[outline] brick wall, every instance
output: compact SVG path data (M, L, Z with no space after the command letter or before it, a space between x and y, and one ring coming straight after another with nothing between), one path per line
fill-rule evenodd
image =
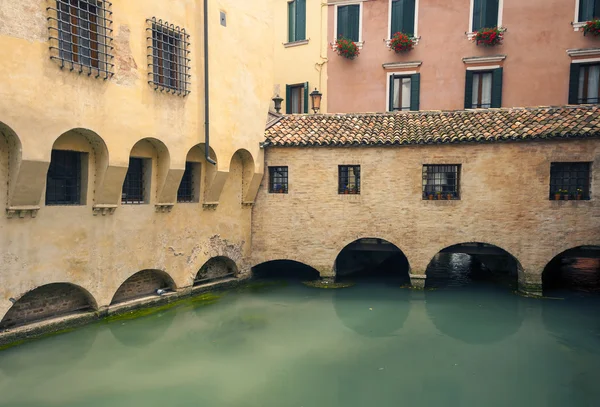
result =
M232 273L237 274L237 268L235 264L231 259L221 256L210 259L201 269L200 269L195 279L196 280L203 280L214 279L225 276Z
M162 288L172 287L173 283L167 275L161 271L157 270L144 270L135 274L124 282L118 289L113 298L111 304L114 304L126 301L145 296L154 294L157 289Z
M94 308L87 293L77 286L63 283L53 283L38 288L27 293L15 303L2 320L0 324L0 329L4 329L49 318Z
M400 248L407 257L413 274L423 274L434 255L444 248L460 243L477 242L493 244L509 252L519 261L521 279L540 279L543 268L554 256L571 247L600 244L600 140L570 140L482 144L404 146L400 147L268 148L265 157L267 166L289 166L289 194L268 194L268 174L264 177L253 211L252 227L253 265L276 259L287 259L302 262L318 270L322 276L333 276L335 258L344 247L358 238L373 237L385 239ZM552 161L593 161L592 197L591 201L549 201L550 165ZM422 200L422 164L461 164L460 200L446 201ZM337 195L338 169L339 164L361 164L361 195Z

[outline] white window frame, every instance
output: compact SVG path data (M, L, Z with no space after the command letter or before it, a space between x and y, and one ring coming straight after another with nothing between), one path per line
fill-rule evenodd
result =
M418 38L418 24L419 4L419 0L415 0L414 32L413 38L417 39ZM391 30L392 8L392 0L389 0L388 11L388 23L387 36L391 38Z
M390 78L395 75L402 76L408 76L419 73L415 69L410 71L387 72L386 79L386 92L385 107L384 111L387 112L393 112L393 110L390 110L389 102L390 98ZM412 90L412 86L413 86L411 81L411 92Z
M580 0L575 0L575 10L573 22L573 27L574 31L578 31L585 26L588 21L579 21Z
M469 26L469 28L468 32L470 36L474 34L473 29L473 24L474 4L474 0L470 0ZM501 27L502 25L503 13L503 6L504 0L499 0L498 20L497 27ZM580 0L575 0L578 1Z
M364 43L363 40L363 4L365 0L361 1L339 2L334 4L334 31L333 36L334 40L332 45L336 44L337 42L338 15L338 6L358 5L360 6L359 15L359 40L357 44L360 49Z

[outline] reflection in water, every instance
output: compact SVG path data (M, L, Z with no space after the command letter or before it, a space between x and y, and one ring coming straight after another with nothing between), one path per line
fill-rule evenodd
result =
M577 251L573 250L564 253L556 257L548 264L543 273L543 288L546 295L569 295L568 291L582 293L600 293L600 250Z
M146 346L160 339L166 332L168 328L173 322L177 313L177 308L170 309L146 316L135 319L125 319L113 321L108 325L110 330L116 339L125 346L134 347Z

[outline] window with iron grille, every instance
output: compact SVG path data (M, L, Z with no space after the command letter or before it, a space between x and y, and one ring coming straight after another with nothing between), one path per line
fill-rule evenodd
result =
M131 157L129 161L129 167L123 184L122 195L122 204L142 204L146 203L146 195L145 197L146 189L146 166L151 164L151 160L142 158Z
M277 166L275 167L269 167L269 193L288 193L288 166Z
M459 186L460 171L461 165L423 165L422 174L422 185L423 199L450 200L455 200L460 199Z
M151 34L148 38L149 62L149 82L158 90L169 92L184 96L190 93L190 59L188 58L190 51L189 36L184 29L155 18L147 20L150 25L149 30Z
M51 155L51 160L47 175L46 192L46 205L77 205L81 204L81 177L82 157L83 153L73 151L59 150L52 150Z
M556 199L556 194L562 197L567 196L572 199L579 199L590 200L590 189L591 163L587 162L551 162L550 181L550 200Z
M198 201L196 197L198 196L196 189L196 183L195 181L197 169L199 163L190 162L186 162L185 170L177 193L177 198L178 202L183 203L189 203Z
M55 7L48 7L49 17L49 32L51 59L59 61L61 68L67 68L106 79L113 75L112 50L112 36L111 3L107 1L93 0L55 0Z
M338 168L338 194L360 194L360 165L339 165Z

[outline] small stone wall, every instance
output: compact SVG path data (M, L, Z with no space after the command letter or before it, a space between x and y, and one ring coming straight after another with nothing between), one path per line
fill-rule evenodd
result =
M222 256L218 256L207 261L201 268L196 276L195 281L202 280L210 280L215 279L233 274L236 275L238 271L235 262L228 258Z
M144 270L135 274L124 282L118 289L113 298L111 304L114 304L153 294L155 293L157 289L163 288L172 287L172 282L163 272L156 270Z
M53 283L38 288L27 293L12 306L0 323L0 330L22 325L50 318L64 315L80 311L90 310L94 308L87 294L80 288L71 284L59 283Z

